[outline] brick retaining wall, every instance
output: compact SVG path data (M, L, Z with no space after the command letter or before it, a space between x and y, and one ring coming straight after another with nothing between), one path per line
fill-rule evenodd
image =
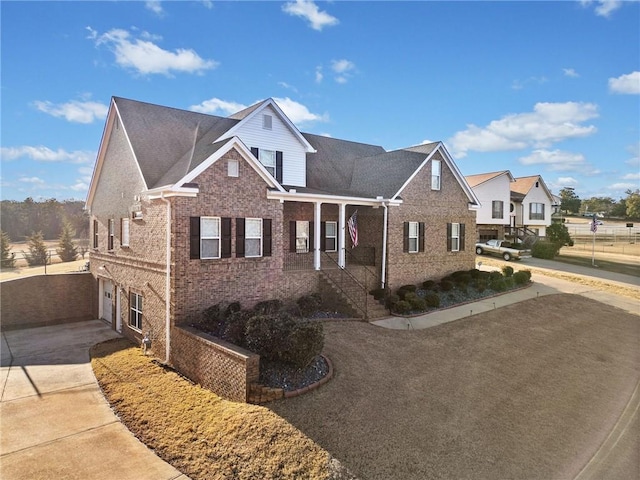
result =
M188 326L180 326L172 329L171 346L171 360L175 368L185 376L222 397L236 402L247 402L249 395L249 386L253 383L257 383L259 376L259 356L253 353Z
M95 318L96 283L94 277L88 272L47 275L39 275L3 281L0 285L0 298L1 326L3 330L9 330L42 326L69 322L90 320Z

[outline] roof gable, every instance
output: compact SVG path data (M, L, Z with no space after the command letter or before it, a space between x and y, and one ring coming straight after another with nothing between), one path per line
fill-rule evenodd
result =
M505 170L503 171L495 172L479 174L465 176L466 181L472 188L504 175L508 177L510 182L516 181L509 170Z
M511 196L516 199L520 198L524 198L531 190L535 186L536 182L539 182L546 194L550 201L553 202L553 197L551 193L540 175L533 175L535 176L523 177L515 178L515 182L511 183L511 192L516 195Z
M302 134L271 97L265 100L234 114L228 118L238 122L228 130L221 135L216 141L225 139L235 135L242 126L248 123L261 112L270 107L273 109L280 119L303 146L307 152L314 152L313 148Z

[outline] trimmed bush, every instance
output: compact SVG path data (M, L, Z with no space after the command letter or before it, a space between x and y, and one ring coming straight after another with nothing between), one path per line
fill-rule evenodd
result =
M303 317L307 317L311 315L317 311L320 307L321 303L321 296L315 293L314 294L306 295L299 298L296 302L300 310L300 315Z
M431 280L427 280L422 283L422 285L423 289L427 290L431 290L435 288L436 286L437 285L435 281Z
M472 276L467 271L455 276L456 283L459 285L468 285L472 280Z
M505 277L503 280L505 287L506 290L511 289L515 287L515 281L512 276L508 277Z
M386 288L378 288L370 291L369 294L373 295L375 300L381 300L385 298L389 293L389 290Z
M487 288L487 284L486 280L480 279L476 281L475 287L478 292L484 292L486 289Z
M232 314L226 319L222 326L222 338L236 345L243 347L246 345L245 335L246 325L248 320L251 316L249 312L241 311Z
M298 320L286 313L282 312L276 315L256 315L248 319L246 323L245 334L246 346L252 351L270 360L290 363L300 368L306 366L322 351L324 339L322 323L318 322Z
M443 291L448 291L452 290L454 285L451 281L447 280L441 280L439 284L440 289Z
M440 300L439 296L435 293L431 292L427 292L424 298L425 301L427 306L432 308L436 308L440 306Z
M417 311L422 311L426 310L427 305L426 300L416 295L417 296L413 297L409 300L412 310Z
M481 272L478 268L474 268L469 270L469 273L473 279L477 279L481 277Z
M513 278L517 286L518 285L524 285L530 282L531 278L531 272L528 270L517 271L513 276Z
M274 314L281 310L283 306L283 302L277 299L262 301L258 303L253 307L253 311L255 314L262 315Z
M414 293L417 289L416 285L404 285L399 288L396 293L401 299L405 299L407 294L412 293Z
M390 294L386 299L386 305L385 303L386 308L390 309L391 310L395 310L395 305L401 300L398 294Z
M502 267L502 273L504 277L510 277L514 274L514 270L513 267L506 265Z
M507 288L506 283L504 278L500 278L502 279L496 279L491 281L489 285L490 289L496 292L504 292Z
M493 271L489 272L489 281L494 281L502 279L503 277L502 273L499 271Z
M411 305L408 301L402 300L400 300L394 304L394 311L400 314L405 314L410 312L411 310Z
M561 247L556 244L543 241L538 241L533 245L532 252L532 256L538 258L549 259L553 259L558 253Z

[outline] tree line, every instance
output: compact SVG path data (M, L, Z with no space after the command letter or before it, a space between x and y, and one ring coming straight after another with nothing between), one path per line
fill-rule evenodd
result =
M588 199L580 199L572 187L566 187L561 190L559 194L561 200L561 210L566 214L601 214L607 217L611 217L632 220L636 220L640 219L640 189L625 191L626 197L616 201L610 197L592 197Z
M89 217L84 208L84 202L67 200L61 202L53 198L37 202L30 197L23 201L5 200L0 201L0 230L6 234L12 242L24 241L28 237L41 232L43 239L48 240L58 239L63 232L64 224L70 224L76 238L88 238L89 232Z

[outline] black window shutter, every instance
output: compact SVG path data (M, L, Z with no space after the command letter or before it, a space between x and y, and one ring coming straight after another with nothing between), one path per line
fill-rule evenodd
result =
M272 255L272 219L263 219L263 256L268 257Z
M459 244L459 248L460 252L465 250L465 224L459 224L459 237L460 235Z
M290 248L290 252L295 254L296 250L296 221L290 221L289 224L289 232Z
M275 168L276 176L276 180L280 183L282 183L283 179L283 152L281 151L276 151L276 170Z
M200 259L200 217L190 217L190 259Z
M452 225L451 223L447 223L447 251L451 251L452 249Z
M314 222L310 220L309 225L309 243L308 247L309 251L313 251L315 243L314 242Z
M321 232L320 236L321 240L321 251L326 251L326 222L322 221L324 222L321 222Z
M236 257L245 257L245 218L236 218Z
M425 250L425 223L423 222L419 222L419 252L424 252Z
M231 218L221 218L221 258L230 258L231 256L232 235L231 226Z
M409 252L409 222L404 222L403 227L403 252Z
M253 155L254 155L256 159L259 159L259 149L255 147L251 147L251 151Z

